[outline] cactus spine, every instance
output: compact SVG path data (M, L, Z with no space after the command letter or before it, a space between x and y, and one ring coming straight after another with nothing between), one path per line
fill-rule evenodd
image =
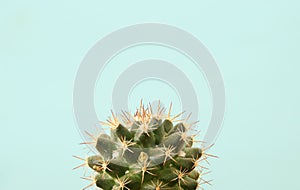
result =
M91 156L86 159L78 158L84 160L86 163L80 166L87 165L95 172L95 176L87 179L94 182L85 189L94 185L104 190L117 190L121 189L132 190L160 190L164 189L183 190L191 190L199 188L204 183L210 183L201 178L203 167L199 166L200 160L206 160L209 155L205 153L206 148L193 147L196 135L190 135L189 133L193 124L187 124L188 118L180 121L181 113L172 117L171 115L172 103L168 112L169 113L165 113L165 109L159 105L155 113L154 113L150 104L145 108L141 101L140 108L132 115L126 111L121 114L122 122L112 111L112 117L105 122L100 123L110 127L110 135L104 134L94 137L95 141L94 143L99 155Z

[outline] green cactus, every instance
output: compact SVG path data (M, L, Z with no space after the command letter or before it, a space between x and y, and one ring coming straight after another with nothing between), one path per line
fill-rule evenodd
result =
M95 147L98 151L100 155L92 156L84 160L86 165L94 171L96 175L90 179L94 182L89 187L94 185L104 190L114 190L118 189L137 190L155 190L166 189L191 190L199 188L202 183L209 183L209 181L205 181L201 178L202 174L200 169L197 169L201 160L206 160L208 154L205 153L205 149L197 147L192 147L195 140L195 135L189 135L192 124L187 124L187 120L181 120L176 123L176 121L183 113L171 117L171 113L172 103L167 114L165 114L165 109L159 105L155 114L150 104L146 109L141 101L140 108L132 115L126 112L122 112L122 122L120 122L117 116L113 113L111 118L100 124L110 126L110 135L102 134L96 137Z

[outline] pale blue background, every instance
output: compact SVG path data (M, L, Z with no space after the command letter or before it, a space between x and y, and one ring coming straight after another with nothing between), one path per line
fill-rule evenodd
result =
M227 99L227 111L223 128L213 152L221 157L211 162L213 173L208 177L214 179L214 185L206 189L232 190L236 189L249 190L258 189L265 190L300 189L299 175L300 167L299 109L300 103L299 77L300 61L299 55L300 27L299 1L286 0L248 1L201 1L197 0L183 1L145 1L129 0L127 1L50 1L46 3L41 1L1 1L0 6L0 76L1 82L0 115L1 125L0 142L1 146L0 179L0 190L27 190L80 189L87 183L79 179L83 171L72 171L71 168L79 164L71 155L82 155L88 151L77 144L82 141L76 127L72 110L72 98L73 82L80 62L91 46L98 40L110 32L125 26L145 22L160 22L177 26L186 30L198 37L209 49L216 59L225 80Z

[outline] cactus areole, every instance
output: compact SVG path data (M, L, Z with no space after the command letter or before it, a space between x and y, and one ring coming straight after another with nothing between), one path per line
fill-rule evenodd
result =
M110 135L104 133L97 136L90 135L94 140L93 144L100 154L83 159L86 163L79 166L87 166L93 170L95 174L91 177L86 179L93 182L85 188L96 186L104 190L117 190L121 189L132 190L161 190L165 189L180 190L187 190L202 189L202 184L210 182L202 178L203 172L206 168L200 165L200 161L205 161L209 155L205 153L206 148L195 147L195 134L191 134L195 123L188 123L189 117L181 119L182 113L173 116L171 115L172 103L167 113L165 108L161 107L159 104L156 110L152 110L151 104L146 107L142 103L134 114L126 112L122 113L120 119L112 112L112 116L105 122L100 123L110 127Z

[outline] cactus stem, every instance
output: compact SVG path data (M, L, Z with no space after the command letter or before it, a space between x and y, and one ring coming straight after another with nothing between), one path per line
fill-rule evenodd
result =
M87 145L94 144L99 154L86 158L86 159L74 156L82 162L76 169L87 166L93 170L97 175L83 178L93 183L84 188L84 190L94 185L104 190L164 190L169 189L178 190L182 190L186 189L190 190L203 189L202 184L210 184L211 180L206 180L202 177L209 173L201 161L209 163L210 157L219 158L206 152L214 145L208 146L204 143L197 146L193 146L195 142L203 142L201 141L196 141L199 131L194 128L197 122L189 121L191 114L184 118L184 112L177 114L172 113L173 103L166 109L159 100L157 109L153 110L151 104L143 105L142 99L134 113L123 111L118 115L111 111L111 116L104 122L100 123L110 131L110 135L104 131L96 135L86 132L88 138L87 142L80 143Z

